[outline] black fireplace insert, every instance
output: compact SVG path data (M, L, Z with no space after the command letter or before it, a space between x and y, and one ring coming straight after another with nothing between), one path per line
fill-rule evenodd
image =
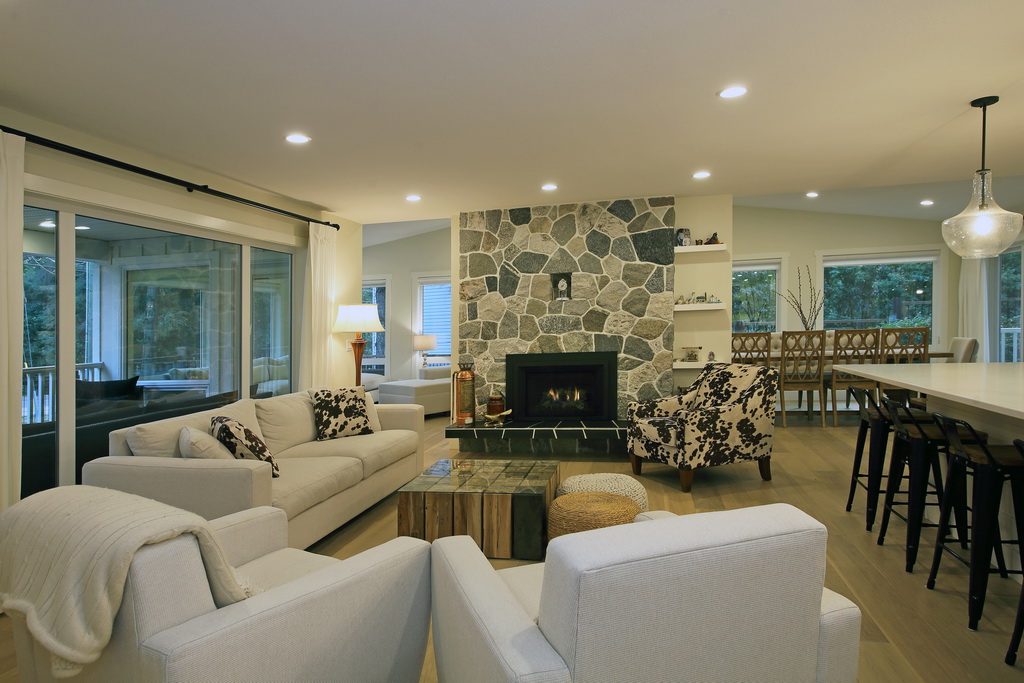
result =
M617 409L617 352L611 351L526 354L507 354L506 359L506 393L513 421L615 420Z

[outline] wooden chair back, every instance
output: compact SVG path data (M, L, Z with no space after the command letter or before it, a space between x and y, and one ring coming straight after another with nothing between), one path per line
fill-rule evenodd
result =
M919 363L928 362L929 328L925 327L905 327L903 328L881 328L880 334L878 363Z
M816 385L822 383L824 374L825 330L814 331L787 331L782 333L781 344L780 379L787 385L803 384L808 385Z
M771 338L771 332L754 332L750 333L732 333L732 362L739 364L752 364L769 366L770 362Z

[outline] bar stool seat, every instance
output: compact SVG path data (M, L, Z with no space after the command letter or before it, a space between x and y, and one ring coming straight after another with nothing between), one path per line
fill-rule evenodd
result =
M935 419L947 437L949 446L949 462L944 500L940 515L936 544L927 587L933 590L944 550L969 566L968 628L976 631L983 612L989 575L996 570L1004 578L1010 573L1021 574L1021 570L1007 570L1000 546L1011 542L1024 552L1024 523L1024 442L1016 441L1014 446L986 445L984 437L965 421L936 414ZM970 524L969 559L962 558L948 542L950 513L957 502L966 500L966 477L969 472L974 476ZM1003 487L1006 481L1010 482L1017 536L1014 540L1000 540L998 515ZM1020 635L1015 628L1015 641L1011 641L1014 658ZM997 568L992 570L991 563L994 550L997 558ZM961 530L956 540L965 541Z

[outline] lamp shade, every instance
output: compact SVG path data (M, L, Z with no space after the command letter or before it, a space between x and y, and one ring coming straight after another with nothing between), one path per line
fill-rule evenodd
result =
M998 255L1011 245L1020 233L1024 219L1021 214L1004 210L993 200L991 170L978 170L975 175L973 195L968 205L963 212L942 222L942 231L943 239L953 252L966 259L986 258Z
M361 333L378 332L385 331L379 319L377 308L376 304L339 305L337 318L331 332Z
M435 334L424 334L422 335L415 335L413 339L413 348L417 351L427 351L437 349L437 338Z

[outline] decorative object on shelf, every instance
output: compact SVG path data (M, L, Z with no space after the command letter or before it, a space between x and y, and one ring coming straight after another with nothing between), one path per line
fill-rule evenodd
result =
M706 291L703 295L698 295L693 299L693 303L702 304L707 302L707 296Z
M458 426L469 426L473 424L475 412L475 374L473 370L473 363L460 363L458 371L453 374L452 388L453 394L453 408L451 412L454 422Z
M721 301L716 295L712 294L707 296L706 303L721 303Z
M377 304L353 304L339 306L337 319L332 329L333 333L355 333L356 337L350 343L352 347L355 361L355 386L361 386L361 363L366 342L362 337L362 333L381 332L386 331L379 320Z
M686 295L681 295L675 304L679 305L686 305L691 304L695 302L695 292L691 292L688 296Z
M716 360L715 354L713 351L709 351L707 355L707 358L708 362L712 362Z
M501 391L497 390L488 396L488 402L486 412L486 416L491 416L505 413L505 398Z
M558 301L562 301L571 300L571 273L558 273L551 275L553 292L553 298Z
M971 100L970 106L983 109L981 168L975 172L972 198L966 208L959 214L942 222L942 238L953 252L966 259L989 258L1000 254L1013 243L1021 230L1024 218L1021 214L1004 210L994 200L992 194L992 175L990 169L986 168L986 145L987 107L999 102L998 96L989 96Z
M687 228L678 228L675 233L676 237L676 246L691 246L691 231Z
M695 243L696 246L702 246L704 243L705 242L701 239L697 239Z
M491 425L499 425L503 424L507 416L511 414L512 410L508 409L500 413L494 414L485 414L484 417L485 423Z
M414 335L413 342L413 346L414 350L421 352L422 358L422 366L427 368L427 351L433 350L437 348L437 338L435 334L423 334L419 335Z
M809 300L804 302L802 287L802 272L797 268L798 280L798 290L796 294L789 290L784 294L776 292L777 296L783 298L794 310L798 315L805 330L812 330L823 307L823 291L815 287L810 272L809 266L805 266L807 274L809 291Z
M704 241L704 245L712 245L719 244L720 242L716 231L708 239Z
M695 347L681 347L682 360L686 362L700 362L700 352L702 348L700 345Z

